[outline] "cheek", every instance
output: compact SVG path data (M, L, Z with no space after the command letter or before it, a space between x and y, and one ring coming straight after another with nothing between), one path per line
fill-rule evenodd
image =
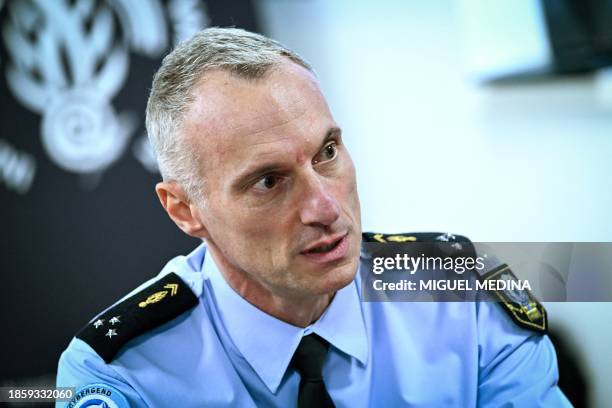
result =
M217 213L214 223L214 228L210 231L213 239L231 263L245 270L258 270L267 265L272 265L280 262L275 260L282 251L278 251L278 243L274 240L283 235L273 228L276 224L275 220L269 220L264 217L251 215L246 211L231 211L236 208L225 206L210 214Z
M343 200L352 207L359 206L358 194L357 193L356 176L355 169L352 161L349 155L346 160L345 166L343 166L343 170L339 179L340 181L340 191L341 191Z
M224 244L229 245L243 254L255 255L261 258L266 257L272 258L282 252L283 243L282 238L290 235L285 223L285 219L281 215L279 210L260 211L242 207L235 203L223 203L218 200L217 209L216 230L223 238Z
M360 233L361 231L361 221L360 204L358 194L355 169L352 162L349 157L347 165L344 170L341 179L342 184L341 189L341 198L345 212L353 224L353 228L355 232Z

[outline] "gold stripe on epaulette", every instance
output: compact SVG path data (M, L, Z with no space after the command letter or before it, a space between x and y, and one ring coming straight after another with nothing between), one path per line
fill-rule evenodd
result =
M403 243L406 242L416 242L417 238L413 236L393 235L391 235L386 237L387 240L391 242Z

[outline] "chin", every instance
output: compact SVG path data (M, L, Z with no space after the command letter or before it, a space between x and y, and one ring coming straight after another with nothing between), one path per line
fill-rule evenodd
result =
M355 277L358 267L358 257L355 260L344 264L333 269L326 273L324 277L317 278L320 281L313 285L315 294L331 293L338 291L351 283Z

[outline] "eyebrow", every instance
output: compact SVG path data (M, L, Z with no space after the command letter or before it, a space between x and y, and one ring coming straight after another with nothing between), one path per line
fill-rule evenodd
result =
M256 167L245 170L242 174L238 176L233 184L238 189L244 189L248 185L250 181L255 180L264 175L270 173L278 172L282 170L283 166L276 163L264 163L256 166ZM341 135L342 131L339 127L335 126L328 129L317 150L318 153L330 140L337 139L339 144L341 144Z

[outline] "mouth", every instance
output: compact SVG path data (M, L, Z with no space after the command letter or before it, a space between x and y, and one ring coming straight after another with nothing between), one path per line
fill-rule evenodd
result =
M312 245L300 253L310 260L319 263L326 263L336 261L345 257L345 256L348 251L348 233L344 234L344 235L327 240L323 240Z

